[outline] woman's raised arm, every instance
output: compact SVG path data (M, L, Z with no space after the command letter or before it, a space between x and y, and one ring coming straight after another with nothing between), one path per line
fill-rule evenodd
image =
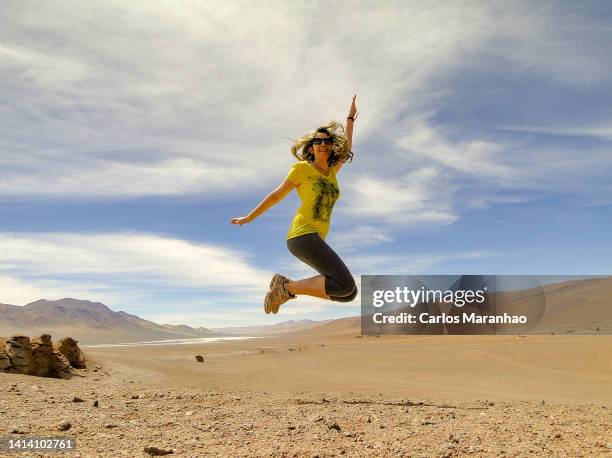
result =
M357 111L355 103L356 93L352 100L351 107L350 105L349 113L347 117L345 131L345 136L349 150L349 152L352 148L352 144L353 126L355 120L357 116ZM344 164L341 160L335 166L336 173L341 169Z
M296 187L295 183L288 179L285 179L282 183L263 199L255 209L251 211L248 215L244 217L232 218L230 221L231 224L236 224L241 225L252 221L271 207L281 201L292 189Z
M357 111L355 102L356 94L355 94L352 101L347 118L345 131L345 135L347 142L349 150L353 149L352 148L352 143L353 127L354 121L357 116Z

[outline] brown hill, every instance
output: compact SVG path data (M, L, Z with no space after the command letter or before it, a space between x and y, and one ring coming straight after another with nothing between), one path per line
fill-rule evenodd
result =
M572 280L543 286L543 287L503 293L503 302L514 314L539 308L543 311L540 321L531 332L541 334L564 334L568 333L587 334L612 333L612 278L608 277ZM355 316L336 320L296 332L295 337L324 335L332 337L347 337L361 334L361 316ZM411 308L402 308L397 311L410 312Z
M158 324L122 311L115 312L103 303L68 298L55 301L39 300L23 306L0 304L0 335L9 336L14 334L39 335L44 333L49 334L58 339L65 336L72 336L83 345L122 343L146 341L232 336L260 336L281 334L313 327L325 322L306 320L290 320L273 325L217 328L213 329L201 327L193 328L187 325Z
M99 302L66 298L57 301L39 300L23 306L0 304L0 335L8 336L15 334L34 335L49 334L58 339L65 336L72 336L82 344L129 342L149 340L213 337L221 334L202 327L195 329L185 325L176 326L170 325L161 325L122 311L116 312Z

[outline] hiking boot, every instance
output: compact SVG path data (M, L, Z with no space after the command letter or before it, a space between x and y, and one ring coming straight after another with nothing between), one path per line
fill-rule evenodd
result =
M266 314L267 314L271 313L271 309L270 305L272 301L272 291L274 288L274 286L277 281L280 274L276 273L272 278L272 279L269 286L269 290L266 295L264 302L264 309Z
M291 299L296 298L296 296L287 291L285 285L290 279L279 274L275 274L270 284L270 289L266 295L264 303L264 308L266 313L278 313L279 306Z

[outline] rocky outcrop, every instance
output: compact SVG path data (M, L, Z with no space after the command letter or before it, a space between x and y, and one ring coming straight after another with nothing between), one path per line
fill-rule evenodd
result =
M53 348L50 334L44 334L33 339L32 338L30 345L32 350L31 354L31 358L29 362L29 375L44 376L49 376L54 372L55 366L55 362L53 352Z
M53 348L53 343L49 334L43 334L31 340L26 335L14 335L4 343L4 353L0 348L0 370L7 372L38 376L60 378L70 378L72 368L85 368L85 358L74 339L70 338L65 338L61 340L57 350ZM75 362L76 366L71 365L71 359Z
M11 363L11 367L20 373L26 374L30 374L30 362L32 358L32 349L29 337L22 335L14 335L6 341L4 350Z
M83 353L78 346L78 341L69 337L67 337L60 340L56 348L62 355L66 357L70 365L74 368L86 368L85 361L85 357Z
M61 353L57 351L54 351L54 355L55 369L58 374L70 374L70 370L73 368L70 364L69 360Z

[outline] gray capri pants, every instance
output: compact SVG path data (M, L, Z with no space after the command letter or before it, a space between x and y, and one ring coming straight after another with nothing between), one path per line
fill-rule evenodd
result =
M358 293L354 278L342 260L333 250L321 237L318 233L309 233L303 235L291 238L287 240L287 246L289 250L293 255L325 276L325 292L332 300L340 302L352 302Z

